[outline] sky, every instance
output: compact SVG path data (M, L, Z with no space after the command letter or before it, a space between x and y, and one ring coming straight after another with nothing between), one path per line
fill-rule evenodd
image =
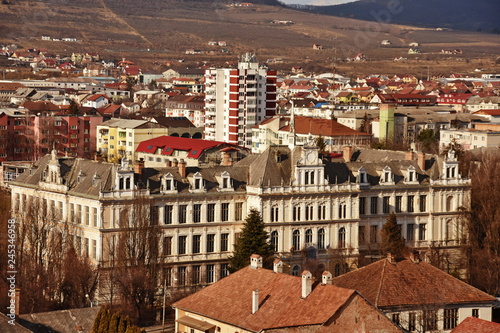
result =
M358 0L280 0L280 2L282 2L286 4L293 4L312 5L316 5L320 6L325 5L335 5L340 4L357 1Z

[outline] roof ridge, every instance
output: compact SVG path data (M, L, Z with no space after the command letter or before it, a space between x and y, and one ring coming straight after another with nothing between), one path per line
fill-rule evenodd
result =
M382 274L381 274L379 287L377 293L377 295L375 301L375 306L378 307L379 297L380 297L383 281L384 280L385 268L387 264L387 260L385 260L384 263L382 270Z

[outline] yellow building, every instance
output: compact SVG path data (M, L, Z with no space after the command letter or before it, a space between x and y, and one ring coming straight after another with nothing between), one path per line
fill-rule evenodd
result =
M160 136L169 134L169 128L162 125L144 120L118 119L112 119L97 125L97 151L101 153L108 162L118 162L121 158L126 157L130 160L135 160L135 151L140 142Z

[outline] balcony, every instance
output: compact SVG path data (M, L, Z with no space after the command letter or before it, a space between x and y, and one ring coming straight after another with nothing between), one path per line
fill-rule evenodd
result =
M108 135L103 135L100 137L104 140L108 140Z

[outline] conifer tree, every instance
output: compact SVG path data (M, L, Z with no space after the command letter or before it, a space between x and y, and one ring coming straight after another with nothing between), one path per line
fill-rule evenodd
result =
M397 258L402 258L406 254L407 250L404 239L401 234L401 228L397 223L397 219L395 214L393 211L388 217L386 222L382 228L382 242L380 247L381 253L386 254L390 253Z
M108 333L108 330L111 318L110 311L107 307L102 314L100 320L98 331L98 332L95 333Z
M121 319L118 326L117 333L126 333L126 331L128 327L130 324L129 318L127 315L125 318L121 318Z
M274 252L272 247L268 242L268 234L265 230L264 223L260 214L254 207L249 214L245 221L240 238L235 248L234 254L230 259L230 263L229 268L230 272L234 272L246 266L250 263L250 256L253 254L258 254L262 256L264 264L270 263Z
M112 316L110 322L108 330L109 333L117 333L118 331L119 324L121 319L121 315L119 312L115 312Z
M92 333L97 333L99 332L99 328L102 316L105 311L105 307L101 307L95 318L92 330Z

